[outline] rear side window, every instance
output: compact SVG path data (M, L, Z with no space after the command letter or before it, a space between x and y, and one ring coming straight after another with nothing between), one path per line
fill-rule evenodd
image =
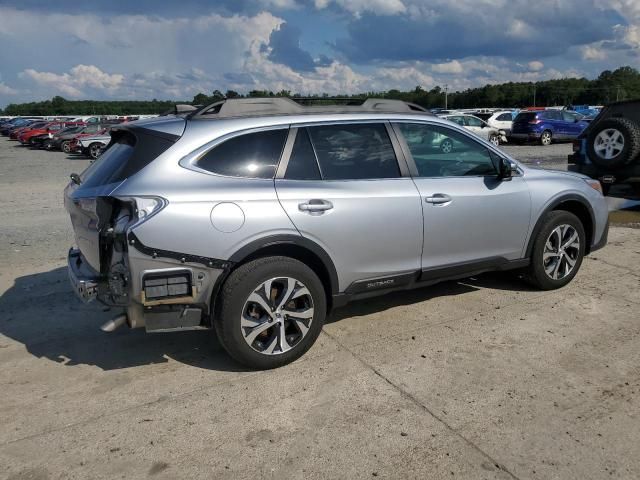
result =
M226 176L257 178L273 178L279 161L288 132L288 129L277 129L240 135L232 138L215 147L203 155L197 162L198 167L213 173Z
M553 110L549 110L542 113L540 117L551 120L561 120L562 116L560 111Z
M391 142L384 124L347 124L343 125L332 125L313 127L307 129L318 160L321 175L324 180L370 179L396 178L400 176L399 168Z
M83 187L94 187L119 182L133 175L150 163L172 146L175 140L148 134L141 130L136 130L135 134L131 131L123 130L112 133L112 138L105 152L81 174L81 178Z
M512 115L508 113L504 113L500 115L499 115L496 120L499 121L511 121L512 119Z
M518 123L520 122L524 123L525 122L529 122L536 119L536 113L534 112L525 112L517 115L514 121L514 122Z

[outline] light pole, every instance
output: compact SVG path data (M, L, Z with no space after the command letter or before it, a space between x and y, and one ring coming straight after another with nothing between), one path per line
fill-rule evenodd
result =
M445 84L445 110L448 110L448 84Z

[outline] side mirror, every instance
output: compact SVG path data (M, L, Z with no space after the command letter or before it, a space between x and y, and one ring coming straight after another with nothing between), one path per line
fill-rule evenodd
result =
M499 162L499 171L498 175L499 179L506 180L510 179L518 172L517 165L504 157L500 157Z

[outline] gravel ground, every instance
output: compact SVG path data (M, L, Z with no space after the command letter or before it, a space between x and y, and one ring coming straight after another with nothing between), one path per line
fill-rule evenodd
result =
M65 274L66 252L72 241L71 226L62 206L62 191L70 172L82 170L88 163L60 153L30 151L0 138L0 270L0 425L0 477L14 480L146 478L367 478L563 479L640 478L640 369L640 326L638 322L640 272L640 231L628 228L611 228L609 246L586 259L578 276L567 288L552 292L534 291L508 275L488 275L355 303L335 312L315 345L301 361L274 371L247 372L228 359L211 332L152 334L124 329L105 335L98 327L115 314L95 305L82 306L72 293ZM520 159L559 166L569 146L504 147Z

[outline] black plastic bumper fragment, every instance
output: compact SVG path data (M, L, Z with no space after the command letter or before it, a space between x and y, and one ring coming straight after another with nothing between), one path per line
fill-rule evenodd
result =
M232 266L234 262L213 258L177 252L153 248L145 245L139 240L135 234L131 232L128 234L127 238L129 246L134 248L144 254L155 258L159 257L172 259L180 261L182 263L198 263L210 268L226 270Z

